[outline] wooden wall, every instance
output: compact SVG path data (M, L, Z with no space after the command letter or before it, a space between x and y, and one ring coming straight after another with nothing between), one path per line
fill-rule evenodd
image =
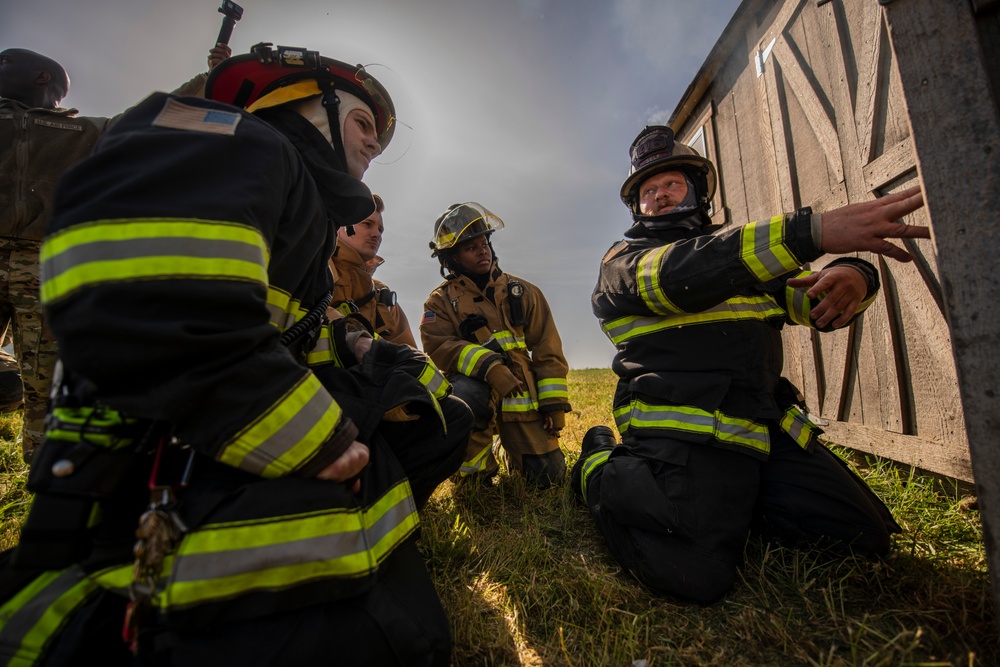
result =
M701 140L720 171L720 191L714 204L714 221L737 226L806 205L820 211L895 191L919 182L915 149L897 58L890 41L885 8L874 0L748 0L743 3L670 121L681 140L688 143ZM935 250L931 239L906 242L917 261L905 264L861 253L880 269L883 296L850 328L821 335L802 327L785 327L785 374L802 389L812 413L822 419L828 436L835 442L964 481L974 480L957 372ZM929 207L912 215L907 224L930 224ZM818 269L834 258L826 256L812 266Z

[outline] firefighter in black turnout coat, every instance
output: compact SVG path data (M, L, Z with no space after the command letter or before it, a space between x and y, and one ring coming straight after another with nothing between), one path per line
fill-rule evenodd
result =
M811 421L797 389L782 374L781 328L790 323L825 331L849 325L876 297L880 283L874 266L860 259L840 258L813 272L801 267L828 252L867 250L906 260L909 255L885 240L886 236L927 236L927 228L898 225L894 220L922 205L917 189L816 216L806 209L714 234L706 212L716 189L715 165L675 139L669 126L647 126L629 149L633 167L620 192L635 223L604 256L592 300L593 310L617 351L612 366L619 378L612 409L622 444L606 426L589 429L570 479L575 492L585 502L617 561L640 581L659 593L708 604L732 587L746 539L751 530L787 545L828 543L876 558L890 551L890 534L901 531L884 504L866 484L816 438L822 431Z
M328 266L339 226L361 222L375 208L371 193L359 178L393 133L394 110L388 92L363 69L306 51L262 44L212 70L206 100L155 94L124 116L91 156L66 175L42 252L43 296L61 349L64 376L29 483L36 496L23 533L0 578L0 659L18 664L73 664L83 656L93 664L448 665L451 638L442 607L415 546L418 500L459 467L472 417L425 355L407 346L376 340L356 319L325 319L333 285ZM395 456L386 440L394 427L393 449L407 443L412 451ZM422 475L412 491L407 471Z

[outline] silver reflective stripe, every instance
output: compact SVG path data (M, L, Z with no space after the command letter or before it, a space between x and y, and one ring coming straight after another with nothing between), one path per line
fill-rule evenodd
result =
M325 416L330 408L331 396L324 390L315 392L296 412L294 416L288 420L273 433L248 452L239 467L243 470L261 476L265 469L301 443ZM327 431L333 431L336 424L328 424Z

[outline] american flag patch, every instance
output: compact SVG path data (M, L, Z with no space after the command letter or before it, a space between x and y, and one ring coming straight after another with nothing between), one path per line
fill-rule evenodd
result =
M420 325L429 324L436 322L436 316L435 312L431 311L425 311L421 320Z
M242 118L239 113L197 107L185 104L171 98L166 103L152 124L155 126L217 134L234 135L236 127Z

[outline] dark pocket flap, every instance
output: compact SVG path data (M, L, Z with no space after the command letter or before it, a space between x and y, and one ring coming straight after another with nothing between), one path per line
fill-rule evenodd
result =
M683 405L692 406L711 413L715 411L721 404L728 391L731 380L729 376L718 374L686 372L659 372L640 375L632 379L629 384L629 391L652 399L654 403L669 405Z

